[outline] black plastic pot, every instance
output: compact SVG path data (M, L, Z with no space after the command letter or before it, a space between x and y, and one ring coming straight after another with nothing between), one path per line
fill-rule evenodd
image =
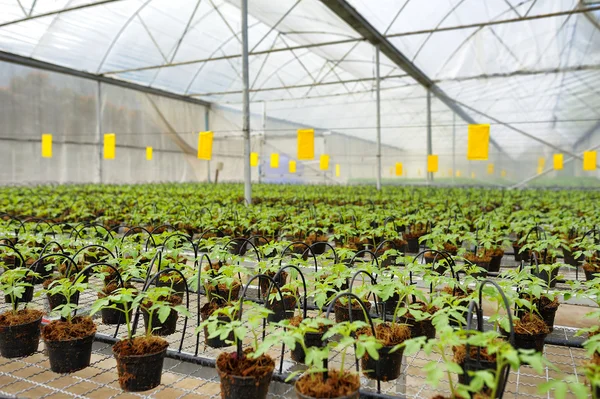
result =
M34 278L33 283L35 285L41 284L48 278L52 275L53 271L51 267L48 271L45 266L51 262L45 262L45 264L42 260L42 263L37 266L37 273L41 276Z
M554 308L549 308L547 307L539 310L541 316L545 323L548 327L550 332L552 332L554 328L554 325L555 317L558 307Z
M206 291L206 295L209 302L215 300L223 300L227 301L229 296L232 302L238 299L241 289L241 284L238 283L231 288L231 295L228 289L218 289L213 286L209 286L210 288Z
M563 250L564 262L569 265L574 266L578 266L580 262L584 260L584 256L583 255L578 258L575 258L572 251L563 248Z
M47 294L47 297L50 308L52 310L59 306L67 303L66 299L64 295L60 294L51 295ZM78 303L79 299L79 292L75 292L70 299L71 304L72 303Z
M396 265L397 261L397 256L388 256L384 259L380 259L380 266L381 268L385 268Z
M276 323L285 319L289 319L293 317L296 305L296 298L292 296L284 296L283 301L276 299L266 304L266 308L272 311L274 313L267 315L267 321ZM285 311L284 308L284 303L285 305Z
M311 247L311 251L312 251L314 255L320 255L324 253L327 247L328 246L324 243L326 242L315 242Z
M29 356L37 351L39 343L41 321L42 317L40 315L40 318L31 322L13 326L4 326L0 327L0 356L7 358L11 358Z
M533 335L527 334L517 334L515 331L515 347L519 349L533 349L539 352L543 352L545 338L549 334L545 333ZM508 336L508 333L503 331L504 336Z
M419 243L419 238L410 238L406 240L407 242L407 251L410 253L418 253L419 251L420 246Z
M120 323L124 324L126 319L124 312L124 304L116 304L118 309L106 308L101 308L102 323L109 325L115 325ZM131 321L132 312L129 308L129 318ZM116 305L112 301L108 303L111 306Z
M158 312L155 311L152 318L152 334L159 336L167 336L175 333L177 325L178 313L173 309L171 309L170 313L164 323L161 323L158 317ZM149 313L142 307L142 312L146 329L149 322Z
M348 290L349 286L348 279L346 279L346 282L342 284L340 288L335 287L337 286L331 285L332 289L326 291L327 295L327 297L332 299L326 301L325 305L327 305L328 306L331 301L338 293L343 292Z
M113 352L117 363L118 379L120 387L125 391L133 392L146 391L160 385L164 359L167 348L157 353L135 356L121 356Z
M513 251L515 254L515 261L519 262L523 260L527 260L524 255L525 254L520 254L519 252L521 249L521 247L517 247L513 245Z
M183 297L186 291L186 283L182 280L177 281L179 282L174 283L172 287L174 291L174 295L178 295ZM171 282L169 281L160 281L160 278L157 282L157 287L165 287L163 286L171 287Z
M594 279L594 274L600 274L600 272L591 271L587 270L584 269L584 271L586 278L587 281L590 281Z
M496 373L497 366L496 362L493 362L480 359L478 360L475 358L467 358L464 363L460 365L463 371L463 374L459 374L458 379L459 383L465 385L469 385L473 377L469 375L469 371L473 372L485 370L489 371L494 377ZM503 387L505 383L505 370L500 377L498 388ZM495 399L500 398L504 390L498 389L497 395Z
M206 345L213 348L221 348L231 346L233 342L235 337L232 331L225 340L221 340L219 336L213 338L209 338L208 328L206 326L204 327L205 341ZM207 303L201 308L200 313L203 321L206 321L210 316L208 308L209 309L211 305L210 303ZM218 317L218 320L223 322L224 324L230 322L227 316L222 315ZM229 341L230 343L225 342Z
M91 358L92 346L95 334L90 335L82 338L62 341L44 341L49 358L51 370L56 373L69 373L83 369L89 366Z
M16 302L19 303L28 303L32 301L33 299L34 287L32 286L27 286L29 287L25 287L25 291L21 297L22 298L16 298ZM10 295L5 295L5 301L8 305L12 303L12 299Z
M266 272L265 274L270 277L274 279L275 283L277 284L279 288L283 287L286 283L287 278L288 274L286 271L282 271L275 280L276 272ZM265 298L268 292L271 281L262 277L259 281L259 285L262 297Z
M442 263L440 262L445 260L446 259L442 256L437 254L432 255L434 256L430 256L424 255L424 259L427 265L428 264L432 264L436 262L433 268L433 271L441 275L443 275L448 269L446 262Z
M22 263L19 257L17 256L4 256L0 258L9 270L15 268Z
M246 241L242 240L237 240L231 242L228 247L228 252L231 254L235 255L244 256L250 246Z
M359 399L360 397L360 392L361 391L357 390L356 391L351 393L351 394L345 396L333 398L336 399ZM297 385L295 385L295 392L298 399L318 399L311 396L305 395L300 392L297 387Z
M403 349L400 349L390 354L391 349L395 346L390 346L388 347L383 347L378 350L379 356L379 360L375 360L366 353L361 359L361 364L362 370L368 370L363 373L370 379L379 379L382 381L391 381L397 379L401 372Z
M253 376L247 377L236 376L227 374L220 370L217 364L216 368L220 378L221 392L221 399L265 399L267 396L272 375L272 371L259 379Z
M531 274L543 280L547 285L549 280L550 282L550 288L554 288L556 286L558 273L559 273L559 269L558 267L552 270L549 275L548 271L544 270L536 270L536 268L532 267Z
M397 306L400 299L400 295L396 293L391 297L384 301L378 298L377 304L378 308L381 313L384 313L389 316L393 316L393 314Z
M334 310L336 323L338 323L346 321L350 321L350 313L348 310L348 304L342 304L338 301L334 306ZM361 306L357 308L351 308L352 317L352 321L356 321L359 320L364 322L368 322L363 310ZM367 301L363 302L368 312L371 307L371 303Z
M411 338L423 336L427 337L429 339L434 339L436 334L436 330L432 323L431 319L426 319L419 321L417 321L410 317L403 317L401 322L408 325L408 326L411 331Z
M307 332L304 337L304 342L307 348L310 347L320 347L324 345L322 338L324 334L323 333ZM295 361L299 363L304 363L305 358L305 354L304 350L301 345L297 345L291 352L291 358Z
M490 272L499 272L503 255L499 255L495 256L491 256L491 259L489 263L488 270Z

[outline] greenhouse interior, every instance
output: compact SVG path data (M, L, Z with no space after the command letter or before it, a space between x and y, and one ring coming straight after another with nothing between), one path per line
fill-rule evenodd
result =
M202 398L247 399L278 398L401 399L600 398L600 162L600 0L0 0L0 292L0 398Z

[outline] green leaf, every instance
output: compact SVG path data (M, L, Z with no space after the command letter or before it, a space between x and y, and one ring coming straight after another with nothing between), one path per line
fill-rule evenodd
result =
M171 308L167 306L161 306L160 308L159 306L157 313L160 323L165 323L171 312Z

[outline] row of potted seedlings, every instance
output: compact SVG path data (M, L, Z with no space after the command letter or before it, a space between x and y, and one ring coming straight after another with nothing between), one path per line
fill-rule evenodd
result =
M351 275L348 264L343 262L331 266L332 273L328 275L315 273L314 281L324 284L310 288L312 297L321 299L320 310L330 301L336 314L336 319L346 324L348 341L352 340L352 345L357 345L357 354L360 359L366 358L363 354L370 354L367 359L378 360L379 353L373 354L386 343L388 353L398 352L401 347L393 351L389 347L400 345L410 336L406 332L407 328L411 334L416 331L424 332L432 338L430 325L434 327L433 334L437 331L441 339L442 331L453 322L460 325L465 323L465 305L472 294L468 286L473 284L472 276L461 282L441 276L422 266L408 263L405 267L399 268L390 267L387 271L393 271L389 284L385 284L386 274L373 265L365 271L372 274L380 274L379 280L372 284L366 283L356 287L354 291L359 297L350 299L342 297L332 302L332 295L342 288ZM213 309L202 314L204 323L198 332L203 331L211 336L218 332L221 344L226 344L233 333L233 342L243 340L244 326L239 320L237 335L233 327L236 313L226 305L233 302L238 298L242 283L239 277L242 273L249 273L234 262L218 262L207 265L206 272L212 273L211 284L206 284L205 291L209 299L208 306ZM557 304L551 292L553 269L557 266L553 263L549 265L538 265L533 274L528 269L503 276L518 284L521 289L517 292L510 289L506 292L516 292L513 301L518 305L514 328L517 336L519 331L540 333L531 335L547 334L550 327L547 321L543 319L542 310ZM179 305L168 300L178 291L173 289L176 279L166 279L169 287L149 289L151 294L136 293L134 288L125 286L126 282L120 281L121 288L113 288L103 293L94 308L98 311L110 309L122 312L128 327L127 350L134 352L133 356L139 356L140 346L132 345L134 328L130 328L129 315L131 309L139 309L145 303L149 321L153 319L151 309L155 306L154 310L160 321L165 322L173 311L185 313L184 308L173 309ZM47 287L49 295L62 295L65 299L65 303L59 305L54 309L61 314L62 319L56 321L50 331L57 330L63 335L74 334L74 330L84 337L78 336L83 339L93 336L93 333L85 335L84 330L88 333L96 328L85 318L74 317L73 313L77 310L77 301L70 301L74 296L86 289L84 281L87 277L82 272L75 281L68 273L62 278L54 281ZM274 322L279 322L292 314L289 310L302 302L298 291L301 287L290 273L290 279L272 276L278 284L266 284L265 294L267 306L256 313L269 318ZM372 306L369 301L360 301L369 295L378 297L381 304L387 306L387 310L382 308L382 314L386 314L390 308L395 309L391 315L392 323L387 323L384 317L384 323L373 326L371 334L368 333L368 325L364 324L368 317L363 310L369 311L368 307ZM437 286L443 285L451 289L445 293L435 291L428 296L411 284L410 273L423 274L426 279ZM251 351L255 355L247 356L238 352L226 361L239 360L259 359L264 353L260 352L258 340L254 339L255 343ZM328 374L320 372L322 383L330 384L337 379L345 380L346 373L342 369L340 374L334 374L332 380ZM30 273L17 280L21 281L25 291L28 277L39 278L31 269L16 268L23 273ZM262 266L267 276L278 270L279 262L265 262ZM293 318L289 325L282 325L289 330L310 323L304 319ZM539 336L522 345L539 350ZM323 320L317 323L318 328L317 332L330 331L327 321ZM402 341L377 341L379 336L401 337ZM282 303L283 315L273 318L277 313L277 299ZM549 278L545 280L536 278L545 267ZM155 340L150 340L151 336L147 332L144 342L152 341L154 349L159 346ZM352 309L345 320L341 314L347 305ZM535 321L542 319L542 324L537 323L538 329L532 330L532 325L526 323ZM418 345L426 350L434 350L436 345L428 346ZM317 372L308 374L304 378L316 378ZM330 336L345 336L341 332L334 329L335 333ZM538 247L532 252L543 253L544 249ZM398 257L399 254L388 251L387 255ZM318 369L317 365L309 363L311 370ZM345 347L333 343L341 351ZM323 351L314 356L323 358ZM416 348L417 344L411 341L411 348ZM178 253L171 253L172 257L178 258ZM109 284L114 281L106 281L106 274L103 279ZM364 348L364 352L360 352L360 344ZM126 381L122 381L122 386L126 387ZM407 325L397 323L398 319ZM215 256L221 257L224 251ZM134 268L132 263L127 270ZM270 308L272 314L266 315ZM264 348L273 347L265 344ZM281 289L274 287L282 285ZM273 337L278 334L268 334ZM174 262L175 267L180 263ZM365 342L359 344L360 339ZM316 347L326 351L318 345ZM384 379L391 379L389 375ZM185 279L182 275L180 281ZM321 267L321 271L327 268ZM306 347L303 334L303 342ZM305 360L307 354L305 349ZM338 309L340 314L338 319ZM314 384L304 384L310 386Z

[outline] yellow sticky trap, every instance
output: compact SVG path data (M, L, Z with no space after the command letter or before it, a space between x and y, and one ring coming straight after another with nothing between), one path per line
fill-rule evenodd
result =
M104 159L113 159L115 158L116 146L116 135L113 133L106 133L108 134L104 134L104 150L103 154Z
M152 160L153 158L153 147L146 147L146 160Z
M256 152L251 152L250 157L250 163L251 167L257 167L259 162L259 154Z
M553 166L554 170L562 170L564 166L564 159L563 154L554 154L553 157Z
M596 170L596 166L597 152L595 151L585 151L583 155L583 170L586 171L591 171Z
M421 170L419 167L418 172L418 176L421 176Z
M289 169L289 173L293 174L296 173L296 161L292 160L290 160L288 166Z
M468 127L468 139L467 160L488 160L490 128L490 124L470 124Z
M340 164L336 164L335 167L335 175L336 177L340 177Z
M494 164L491 163L487 165L487 173L491 175L494 174Z
M541 168L543 170L545 166L545 158L541 157L538 160L538 168Z
M298 160L314 160L314 129L299 129L297 132L297 138L298 152L297 156Z
M213 137L214 135L212 131L207 131L205 132L200 132L198 136L198 151L197 158L204 160L211 160L212 158Z
M395 172L394 169L396 169L392 166L391 168L390 166L390 176L393 176Z
M448 169L448 175L450 178L453 174L453 171L450 167L450 169Z
M277 153L271 153L270 158L270 167L274 169L280 168L279 167L279 154Z
M42 134L41 143L41 156L44 158L52 158L52 152L53 148L52 147L53 143L52 142L53 138L52 134Z
M475 172L471 172L471 178L474 179L475 179L476 175L475 176Z
M455 174L457 176L455 177L460 177L461 175L461 171L459 170L457 170Z
M428 155L427 160L427 172L434 173L438 171L438 155Z
M537 170L537 174L539 174L543 173L544 168L543 167L538 165Z
M503 178L507 176L507 172L504 170L502 170L501 173L501 177L503 177Z
M326 171L329 167L329 155L325 154L322 154L320 157L320 170Z
M403 172L403 164L399 162L395 164L395 175L398 176L402 176Z

